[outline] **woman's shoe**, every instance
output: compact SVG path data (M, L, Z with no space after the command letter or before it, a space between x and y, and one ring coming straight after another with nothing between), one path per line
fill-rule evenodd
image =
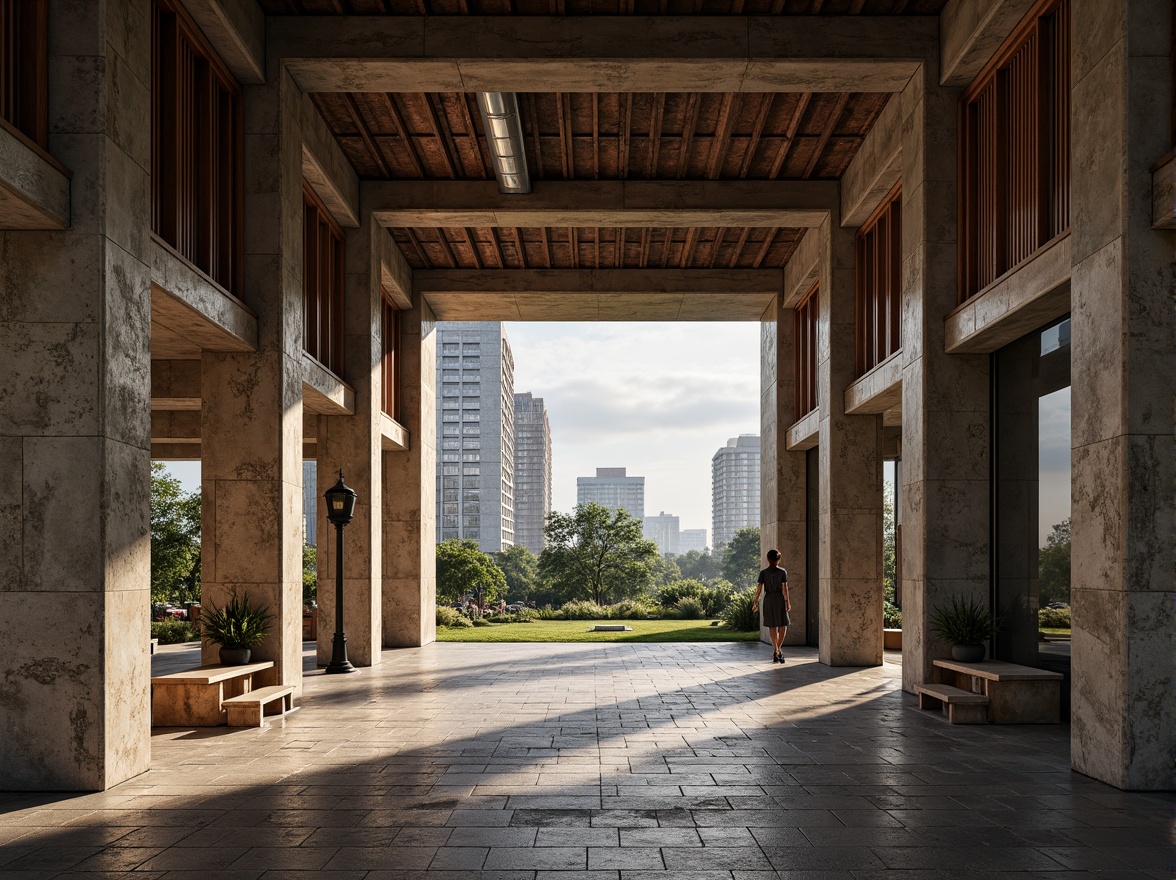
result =
M783 662L781 654L778 652L774 652L773 657L773 663L779 663Z

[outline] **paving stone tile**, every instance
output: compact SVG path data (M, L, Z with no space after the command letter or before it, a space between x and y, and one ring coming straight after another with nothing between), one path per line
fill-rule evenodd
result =
M661 850L655 847L647 848L631 846L621 847L589 847L588 852L588 866L589 870L614 869L623 871L634 870L656 870L664 868Z
M537 829L533 828L513 827L501 828L472 827L468 828L452 828L446 845L453 847L481 846L486 847L527 847L535 845Z
M558 827L554 828L539 828L535 842L535 846L559 846L614 847L622 845L620 838L621 833L618 828L601 827L603 828Z
M667 869L676 872L680 870L721 869L727 870L742 869L770 869L774 867L760 848L740 847L704 847L702 848L662 848L662 855Z
M495 847L490 850L485 865L485 869L542 870L575 870L587 868L587 847L536 847L532 848L512 847Z
M437 854L438 847L342 847L336 850L324 867L328 870L364 869L369 870L392 869L425 869Z
M445 870L477 871L481 869L489 851L489 847L472 847L448 846L439 849L429 867L430 871Z

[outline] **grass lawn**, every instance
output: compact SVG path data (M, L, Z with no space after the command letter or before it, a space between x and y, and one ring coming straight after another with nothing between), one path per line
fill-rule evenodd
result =
M1039 630L1047 636L1062 637L1070 638L1071 634L1071 628L1053 628L1043 627Z
M549 621L539 620L526 623L508 623L468 628L437 627L438 642L711 642L756 641L759 637L758 631L737 632L720 625L712 626L710 620L697 620ZM589 632L596 623L615 625L622 624L632 627L633 632Z

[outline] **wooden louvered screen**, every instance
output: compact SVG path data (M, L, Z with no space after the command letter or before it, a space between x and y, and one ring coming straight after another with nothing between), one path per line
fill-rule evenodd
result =
M0 117L42 149L47 146L47 0L0 0Z
M1042 0L1030 13L991 64L968 89L961 102L961 195L960 302L974 295L1070 228L1070 0Z
M794 339L796 398L796 419L798 420L816 408L818 404L817 381L818 286L814 286L795 308L795 335Z
M343 377L344 241L342 231L310 187L304 183L304 243L303 268L304 350L338 377Z
M394 420L399 420L398 406L399 402L398 388L399 384L399 361L397 354L399 335L399 312L395 305L386 298L382 298L382 359L381 363L382 403L382 411Z
M901 189L897 185L858 233L856 241L856 375L860 377L896 352L900 346L901 246Z
M154 0L152 24L152 231L223 288L236 293L240 288L242 260L242 128L240 88L176 0Z

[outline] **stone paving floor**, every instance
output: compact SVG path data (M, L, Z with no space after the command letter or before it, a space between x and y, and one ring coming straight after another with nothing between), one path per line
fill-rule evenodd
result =
M829 669L808 649L789 649L785 667L773 666L763 644L441 645L386 653L382 666L350 676L308 675L301 711L264 730L155 730L152 771L102 794L0 794L0 877L190 878L226 880L291 877L355 880L834 880L964 878L1157 878L1173 876L1172 826L1176 796L1122 792L1069 771L1067 726L950 726L936 713L921 713L901 690L896 658L876 669Z

